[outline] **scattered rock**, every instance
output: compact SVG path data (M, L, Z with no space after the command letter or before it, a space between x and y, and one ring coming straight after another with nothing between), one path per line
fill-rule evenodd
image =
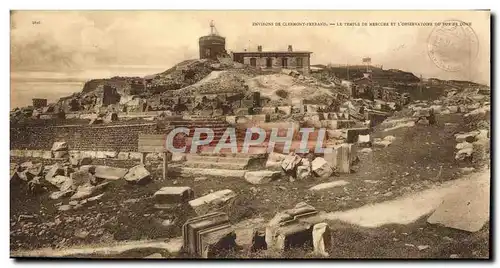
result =
M331 233L329 227L327 223L318 223L313 226L312 234L313 244L313 249L315 254L318 254L322 256L329 256L327 250L331 248Z
M322 183L309 188L309 190L314 191L322 190L337 187L343 186L349 184L348 182L343 180L339 180L339 181L330 182L326 183Z
M66 142L54 142L52 147L51 150L52 152L63 151L68 151L68 146Z
M72 180L74 185L78 187L79 186L86 184L96 184L96 178L89 172L83 170L79 170L72 173L70 177Z
M459 255L457 254L452 254L448 257L451 258L459 258Z
M381 148L385 148L389 146L392 142L388 140L385 140L375 139L373 143L373 146L376 147Z
M161 259L165 258L161 255L163 254L157 253L152 253L154 254L149 255L143 258L146 259Z
M127 174L128 170L123 168L119 168L107 166L98 165L96 166L85 165L80 167L80 170L85 170L91 173L92 175L92 170L94 170L94 174L93 175L97 178L109 180L117 180L122 178Z
M312 170L318 177L327 177L331 176L334 171L332 168L324 158L320 157L317 157L311 162Z
M281 165L282 169L286 172L291 172L289 171L295 170L296 166L301 162L301 157L293 153L291 153L285 157L281 163Z
M189 201L190 206L194 209L197 215L203 215L207 213L212 211L217 210L223 207L231 200L237 196L233 191L229 189L224 189L226 190L221 190L198 198L193 200Z
M473 144L466 141L460 143L458 143L455 148L459 150L470 148L473 148Z
M383 196L388 197L392 196L394 194L391 192L386 192L388 193L384 193Z
M296 176L296 178L300 180L304 180L312 177L312 171L310 166L306 166L302 165L297 167Z
M384 137L383 140L390 141L391 143L395 141L396 139L396 137L391 135Z
M267 245L265 239L265 232L263 231L258 230L254 230L252 236L252 243L250 249L251 252L256 252L261 250L265 250L267 249Z
M89 234L89 232L84 230L78 229L80 230L76 230L74 234L74 236L81 239L85 239Z
M364 154L371 153L372 153L373 150L370 148L364 148L359 151L362 153L366 153Z
M153 197L154 197L156 204L179 204L184 203L190 200L194 197L194 191L189 187L186 186L182 187L164 187L154 193Z
M58 210L61 211L67 211L71 209L71 206L69 205L62 205L58 207Z
M206 177L198 177L194 178L195 183L197 181L203 181L209 179Z
M469 159L471 158L474 151L473 148L466 148L459 150L456 154L455 159L460 161L464 160Z
M261 171L247 171L245 174L245 180L250 183L253 184L263 184L268 183L279 178L282 172L278 171L273 171L263 170Z
M430 248L430 246L428 245L419 245L417 248L420 250L424 250Z
M132 167L124 177L127 182L134 183L143 183L151 179L151 176L148 170L142 165L139 165Z
M72 195L73 191L74 190L70 190L72 189L64 191L59 191L51 193L49 196L50 199L55 200Z
M96 201L101 199L104 195L104 193L88 198L86 202L83 203L84 200L83 200L79 203L81 204L87 203L87 201L90 202Z
M174 222L170 219L167 219L162 221L162 226L168 227L172 226Z

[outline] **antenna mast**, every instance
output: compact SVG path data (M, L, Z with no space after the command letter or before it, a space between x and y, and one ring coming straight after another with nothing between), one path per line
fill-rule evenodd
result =
M219 35L217 30L214 24L214 23L213 19L210 23L210 27L211 29L210 35Z

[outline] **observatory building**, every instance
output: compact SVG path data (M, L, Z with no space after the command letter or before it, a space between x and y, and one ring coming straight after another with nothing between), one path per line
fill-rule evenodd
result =
M288 50L284 51L263 51L262 46L258 45L257 51L251 51L233 52L232 55L234 61L264 70L270 70L291 69L307 75L310 71L310 59L312 52L306 51L294 51L291 44L288 46Z
M209 35L200 37L199 40L199 45L200 59L210 59L217 60L218 55L220 57L226 55L225 42L225 37L220 36L217 31L213 22L213 20L210 24L211 31Z

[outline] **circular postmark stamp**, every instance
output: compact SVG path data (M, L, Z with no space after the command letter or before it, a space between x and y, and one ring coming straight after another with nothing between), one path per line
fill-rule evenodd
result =
M433 61L435 65L439 68L449 72L457 72L471 67L473 62L478 57L479 47L478 39L476 34L470 25L459 20L446 20L436 25L430 33L427 44L427 50L429 58Z

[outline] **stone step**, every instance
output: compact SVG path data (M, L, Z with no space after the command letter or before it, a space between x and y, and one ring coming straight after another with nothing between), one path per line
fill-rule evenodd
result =
M171 165L168 172L172 176L191 177L200 176L214 176L226 178L243 178L247 170L218 169L196 168L191 167L179 166L175 166Z
M258 155L267 153L267 146L265 145L262 145L258 146L250 146L248 154L253 155L260 154ZM215 150L215 146L203 146L199 148L199 152L203 154L209 153L213 153ZM232 154L232 150L229 148L222 148L219 153L226 154ZM237 151L237 153L241 153L242 147L243 142L238 142Z
M216 169L225 169L234 170L245 169L248 164L248 162L243 163L233 162L215 162L195 161L188 161L183 163L185 166L195 168Z
M244 157L240 156L235 157L225 156L206 155L190 154L186 154L186 161L202 162L204 161L208 163L219 163L223 162L228 163L243 163L247 164L250 159L250 155L249 157L248 155Z

